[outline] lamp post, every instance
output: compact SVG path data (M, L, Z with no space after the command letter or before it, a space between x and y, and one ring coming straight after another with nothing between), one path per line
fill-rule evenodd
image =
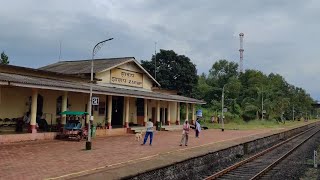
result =
M113 40L113 38L110 38L106 40L100 42L95 45L92 52L91 69L91 73L90 90L90 94L89 109L89 113L88 130L88 135L86 143L86 150L91 150L92 143L91 142L91 121L93 121L92 110L92 93L93 75L93 64L94 56L104 43L108 41Z
M221 111L222 115L221 120L222 125L222 129L220 130L224 131L224 92L225 86L228 84L225 84L222 89L222 101L221 99L222 103L221 101L222 107L222 113Z

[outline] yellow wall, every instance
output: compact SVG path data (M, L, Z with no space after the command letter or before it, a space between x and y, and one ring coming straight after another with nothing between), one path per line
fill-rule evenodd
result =
M137 122L137 111L136 102L136 98L132 98L131 96L129 104L129 122L132 122L136 124Z
M25 88L21 88L4 86L0 86L1 90L0 99L1 99L0 104L0 118L4 119L5 118L15 118L22 117L28 110L28 105L27 105L29 97L32 95L31 89Z
M97 125L97 123L101 123L104 127L106 120L105 122L106 118L106 113L107 109L105 109L104 114L99 115L99 107L97 107L97 111L96 112L94 108L93 114L94 118L94 125ZM106 99L106 95L92 95L95 97L99 97L99 102L103 102L107 103Z
M28 107L27 102L32 93L30 88L11 87L5 86L1 86L0 101L0 118L14 118L21 117L28 111ZM46 119L49 125L50 123L52 114L52 123L56 125L56 118L60 117L56 113L57 98L63 95L64 92L62 91L47 90L39 89L39 95L43 96L43 113L47 114ZM86 111L85 107L88 102L89 94L70 92L68 92L68 110L73 111ZM137 123L137 115L136 98L131 97L129 104L129 122ZM171 105L171 109L170 113L171 119L171 124L175 123L176 119L176 102L160 101L160 108L167 108L169 102ZM107 109L106 107L103 115L99 115L99 107L96 112L93 107L94 124L101 123L104 125L106 116ZM152 118L152 107L156 108L156 100L148 100L148 119ZM100 102L104 102L107 103L106 99L106 95L92 95L95 97L99 97Z
M176 107L177 103L175 102L161 101L160 104L160 108L168 108L168 103L172 104L171 105L170 116L170 123L173 124L175 123L176 119L176 113L177 109ZM151 119L152 119L152 108L156 108L156 100L148 100L148 120Z
M63 95L63 91L44 90L43 90L42 89L38 91L39 95L43 96L43 112L47 121L48 124L51 124L51 114L52 116L52 123L55 124L56 124L56 118L60 116L58 115L57 117L56 112L57 114L56 110L57 102L58 97Z
M140 73L143 73L143 89L146 89L151 90L151 89L153 85L153 81L148 75L144 73L144 71L139 68L135 63L131 62L127 63L117 67L123 69ZM101 79L101 81L98 81L98 83L103 84L110 84L111 82L110 83L111 74L110 70L105 71L96 73L95 77L98 79Z
M151 90L151 89L153 86L153 80L149 78L150 77L146 74L144 74L143 77L143 88L146 89Z
M110 79L111 75L110 77L111 73L110 70L107 70L107 71L96 73L95 77L98 79L100 79L103 81L97 81L100 83L110 83Z

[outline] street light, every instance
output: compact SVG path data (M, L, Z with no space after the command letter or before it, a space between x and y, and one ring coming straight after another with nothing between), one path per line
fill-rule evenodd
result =
M224 113L223 115L224 111L224 92L225 86L228 84L225 84L222 89L222 104L221 102L222 106L222 118L221 116L222 120L221 118L222 122L221 120L222 126L222 131L224 131Z
M91 74L90 89L90 93L89 110L89 114L88 131L88 135L86 143L86 150L91 150L92 143L91 142L91 121L93 121L93 117L91 111L92 113L92 93L93 75L93 62L95 54L99 51L104 43L108 41L113 40L113 38L111 38L100 42L95 45L92 52L91 69Z

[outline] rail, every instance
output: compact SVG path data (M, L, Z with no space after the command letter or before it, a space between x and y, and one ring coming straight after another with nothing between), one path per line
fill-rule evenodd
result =
M262 156L291 141L316 128L317 127L312 127L303 132L300 133L290 138L271 147L246 159L239 162L220 171L210 176L205 178L205 180L209 180L216 179L250 162L257 159ZM309 136L293 148L292 148L286 153L275 161L273 162L261 171L260 171L251 178L253 180L253 179L257 179L270 170L277 164L285 158L297 148L313 136L318 132L320 131L320 130L317 130L316 132Z

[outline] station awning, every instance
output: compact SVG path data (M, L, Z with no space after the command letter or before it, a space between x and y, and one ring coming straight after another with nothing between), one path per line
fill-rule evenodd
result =
M0 73L0 84L3 85L22 87L43 89L63 91L77 92L86 93L90 93L90 84L82 82L70 81L58 79L52 79L41 77L29 76L16 74L4 73ZM93 86L93 94L100 94L118 96L142 98L157 100L169 101L190 103L197 104L206 104L204 101L177 95L164 94L162 93L143 90L139 91L140 90L135 90L122 88L112 87L107 87L95 84Z

